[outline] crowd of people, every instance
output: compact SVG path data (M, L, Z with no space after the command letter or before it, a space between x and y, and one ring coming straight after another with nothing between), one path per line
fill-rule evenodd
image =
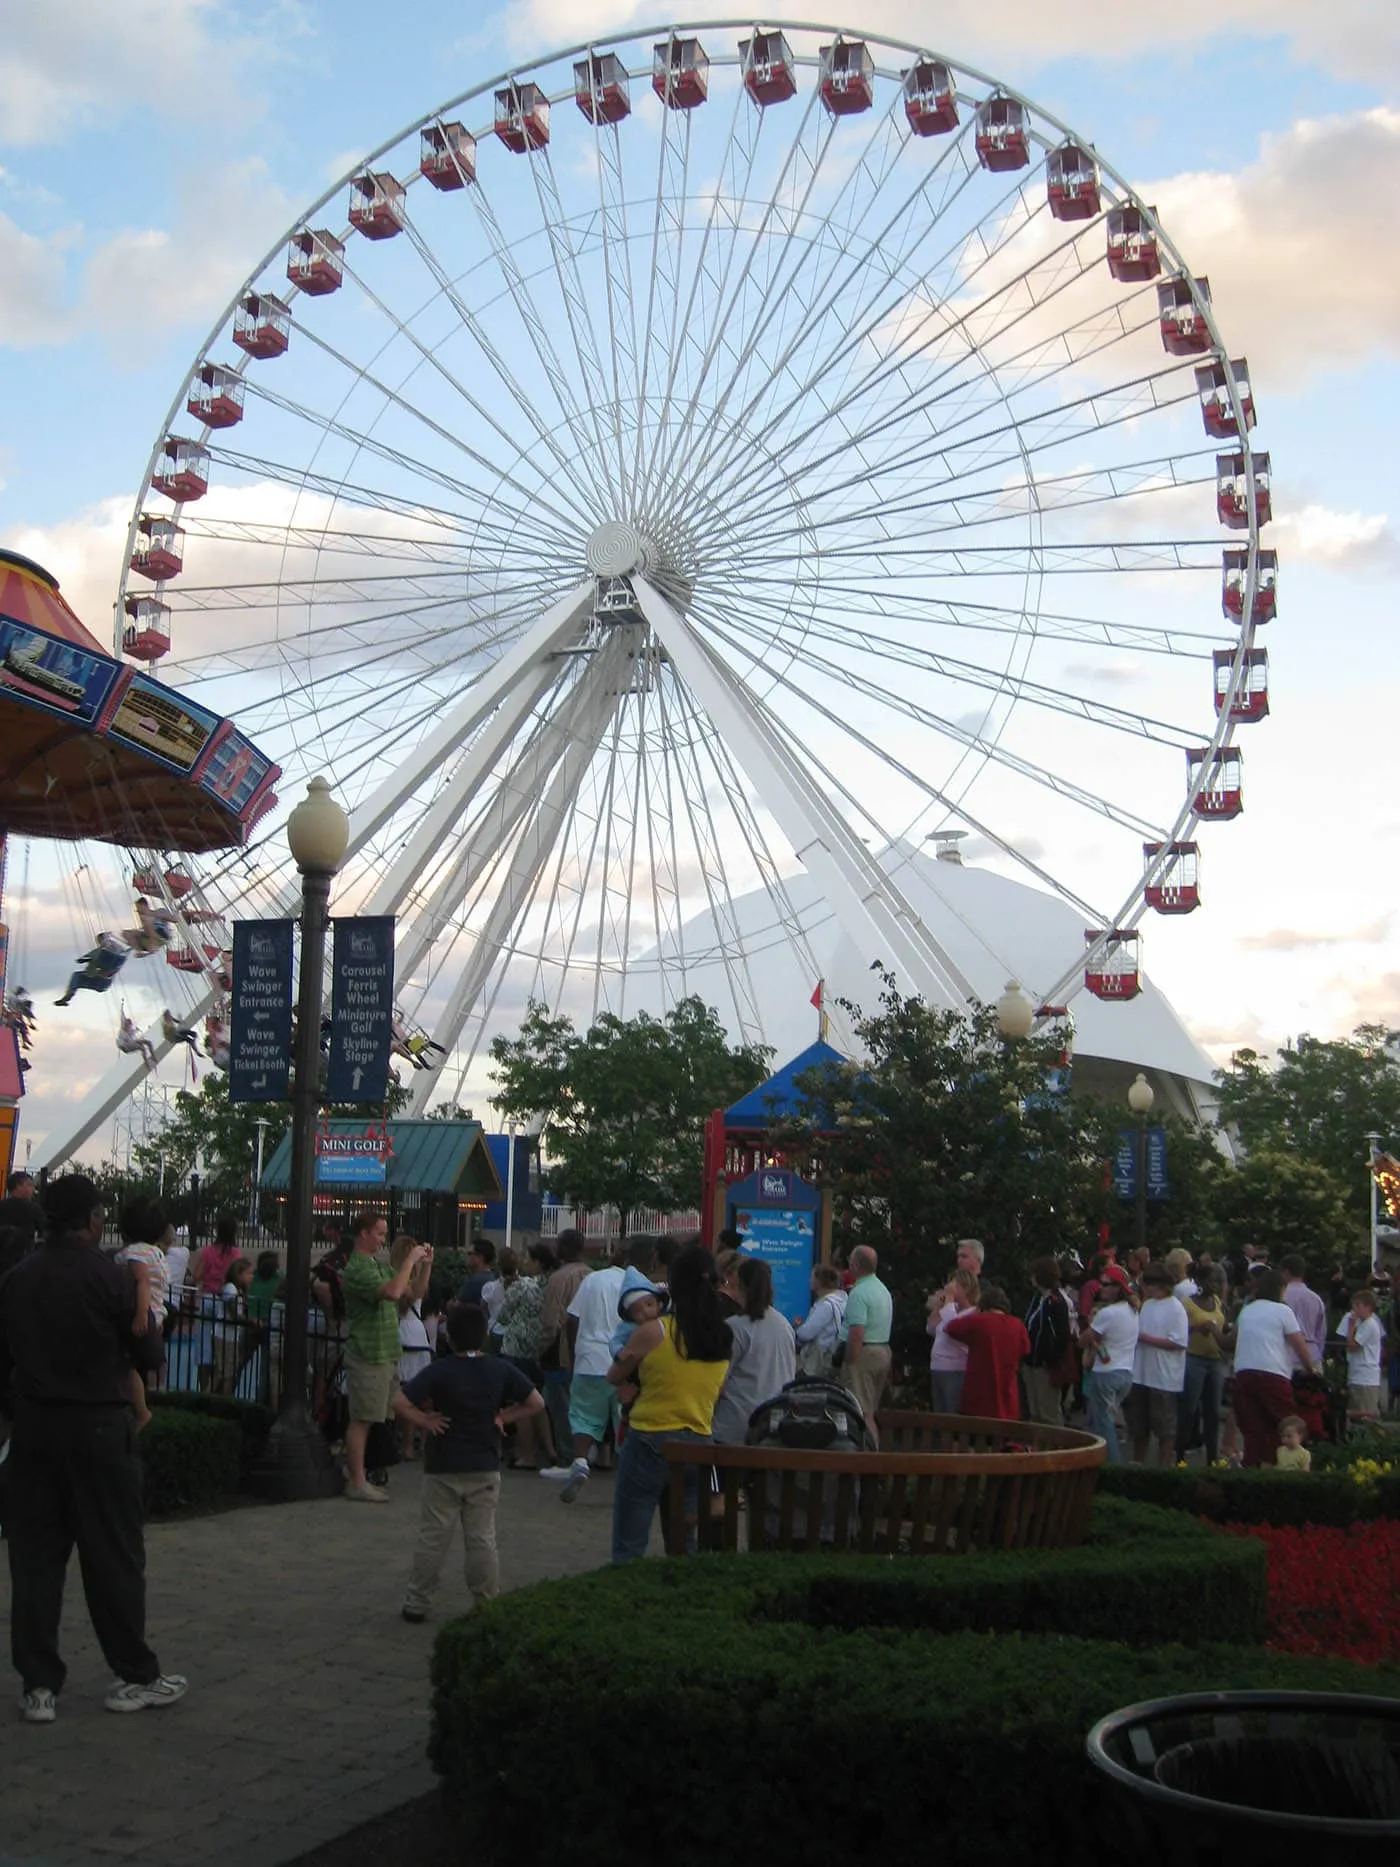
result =
M1309 1285L1307 1261L1290 1253L1274 1268L1265 1245L1250 1245L1237 1259L1221 1263L1174 1248L1159 1263L1139 1248L1120 1266L1115 1248L1106 1245L1070 1282L1060 1261L1046 1255L1031 1266L1032 1294L1022 1320L1010 1314L1005 1293L983 1277L984 1247L966 1239L948 1281L928 1298L930 1396L935 1411L1059 1425L1082 1413L1087 1428L1104 1438L1110 1461L1124 1458L1124 1436L1134 1460L1171 1464L1199 1446L1207 1460L1306 1469L1306 1439L1334 1430L1338 1411L1355 1424L1375 1421L1381 1414L1395 1360L1382 1312L1390 1297L1386 1278L1378 1273L1351 1296L1328 1286L1344 1302L1330 1331L1327 1300ZM1335 1380L1328 1370L1344 1362L1344 1380Z
M366 1208L312 1268L307 1389L324 1432L345 1461L347 1501L383 1504L391 1461L423 1460L419 1531L400 1612L411 1623L428 1617L456 1525L461 1525L467 1586L476 1600L497 1592L496 1515L503 1465L540 1474L571 1505L598 1470L614 1463L611 1551L616 1564L641 1559L669 1484L668 1442L744 1444L756 1411L800 1377L841 1382L873 1448L895 1368L895 1302L871 1247L853 1247L845 1265L815 1265L805 1314L790 1319L776 1305L771 1267L728 1232L713 1253L696 1238L630 1237L603 1263L590 1262L577 1231L517 1252L476 1240L452 1300L432 1302L434 1251ZM29 1721L51 1722L65 1674L57 1643L63 1572L76 1544L92 1623L118 1680L106 1702L113 1711L175 1703L186 1681L163 1673L145 1638L139 1467L133 1449L156 1384L276 1399L285 1285L278 1254L241 1255L235 1222L221 1218L212 1240L193 1250L156 1201L137 1199L120 1212L120 1249L102 1251L105 1217L95 1185L79 1174L55 1180L40 1205L22 1173L0 1203L0 1388L11 1423L5 1516L13 1587L13 1650ZM1109 1458L1171 1463L1199 1445L1207 1459L1308 1470L1308 1441L1327 1429L1328 1360L1346 1362L1344 1414L1357 1423L1377 1419L1386 1396L1387 1292L1376 1278L1351 1295L1333 1322L1298 1256L1272 1267L1262 1246L1226 1264L1175 1249L1160 1261L1104 1247L1087 1267L1047 1255L1034 1261L1023 1315L989 1276L982 1242L966 1238L925 1306L930 1402L936 1414L1057 1424L1079 1417L1105 1440ZM702 1461L688 1470L685 1529L693 1544L702 1508Z

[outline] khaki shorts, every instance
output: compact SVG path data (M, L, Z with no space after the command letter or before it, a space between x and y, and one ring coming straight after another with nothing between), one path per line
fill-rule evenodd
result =
M1379 1416L1381 1408L1381 1386L1361 1386L1353 1383L1348 1386L1348 1409L1351 1413L1366 1416Z
M1142 1440L1151 1437L1174 1444L1176 1439L1180 1398L1178 1393L1156 1389L1136 1383L1130 1390L1124 1405L1124 1416L1131 1438Z
M348 1414L351 1421L374 1423L392 1418L394 1398L400 1389L397 1374L397 1361L381 1363L362 1362L347 1354L346 1365L348 1389Z
M862 1346L858 1359L853 1368L844 1362L839 1372L842 1382L852 1393L865 1416L872 1419L877 1412L888 1383L891 1364L891 1352L888 1345Z

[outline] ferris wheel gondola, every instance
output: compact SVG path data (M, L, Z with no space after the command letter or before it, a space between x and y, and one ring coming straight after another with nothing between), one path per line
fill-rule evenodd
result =
M1087 940L1030 985L1037 1004L1134 996L1144 915L1189 913L1201 903L1199 826L1236 815L1244 796L1235 734L1267 713L1267 660L1254 635L1274 615L1277 561L1259 542L1272 513L1268 456L1254 451L1255 388L1169 229L1087 139L1011 87L933 50L863 33L714 22L577 46L478 84L383 142L307 210L240 288L178 389L133 515L117 614L161 643L162 674L276 748L287 798L323 769L352 811L346 899L399 918L398 993L430 1065L413 1071L413 1107L471 1076L491 1038L533 999L582 1015L675 1003L703 961L720 966L735 1033L763 1037L752 943L782 941L810 991L812 922L787 885L804 868L861 951L887 959L907 986L956 1004L973 989L906 886L927 842L954 829L1074 909ZM295 874L272 819L253 850L197 866L191 894L167 905L220 951L233 919L289 910ZM757 890L769 906L759 933L733 903ZM703 955L687 944L696 914L712 929Z

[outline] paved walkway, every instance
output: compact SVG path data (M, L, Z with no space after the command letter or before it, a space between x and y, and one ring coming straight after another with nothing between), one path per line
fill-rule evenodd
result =
M153 1525L148 1529L149 1635L166 1669L190 1677L188 1698L170 1709L119 1718L100 1703L109 1678L86 1621L76 1564L70 1566L63 1645L70 1673L54 1726L27 1726L12 1708L0 1752L0 1867L111 1867L124 1860L160 1867L274 1867L435 1786L425 1755L428 1727L428 1669L434 1626L466 1604L456 1543L433 1620L418 1628L402 1623L398 1610L417 1518L418 1468L400 1466L392 1475L388 1508L328 1502L240 1510L194 1521ZM571 1508L535 1475L506 1473L498 1525L504 1588L593 1568L607 1559L613 1479L597 1474ZM8 1617L8 1572L0 1563L0 1608Z

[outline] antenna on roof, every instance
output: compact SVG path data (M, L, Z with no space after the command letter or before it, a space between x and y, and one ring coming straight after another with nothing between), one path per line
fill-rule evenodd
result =
M942 830L929 833L926 839L935 844L935 859L962 867L963 859L959 844L969 834L964 830Z

